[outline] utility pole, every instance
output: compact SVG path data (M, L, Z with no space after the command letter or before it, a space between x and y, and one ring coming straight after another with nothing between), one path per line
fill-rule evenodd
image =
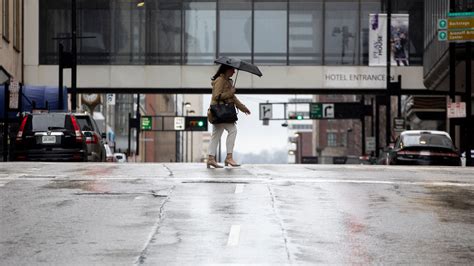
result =
M6 162L8 161L8 153L9 147L8 143L9 135L9 118L8 114L9 108L9 102L10 94L9 90L10 80L8 80L8 81L4 83L4 91L5 89L4 96L4 110L3 137L3 161Z
M387 51L386 56L386 87L387 91L386 108L386 145L388 146L390 142L391 136L391 12L392 14L391 5L391 0L387 0L387 34L386 47Z
M77 108L77 48L76 15L76 0L71 0L72 7L71 8L71 22L72 44L71 48L72 56L71 79L71 108L74 112Z
M466 109L465 128L466 152L465 150L466 158L466 166L474 166L474 162L472 158L473 140L472 141L473 135L473 127L472 122L473 124L472 107L472 48L472 42L466 42L466 54L465 58L466 62L466 90L465 95Z

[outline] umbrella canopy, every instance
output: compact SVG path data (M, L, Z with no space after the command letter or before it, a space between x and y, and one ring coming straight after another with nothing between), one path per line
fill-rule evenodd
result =
M258 67L250 63L239 59L227 57L221 57L216 60L213 62L220 64L227 65L239 70L245 71L258 76L260 77L263 75L259 69L258 68Z

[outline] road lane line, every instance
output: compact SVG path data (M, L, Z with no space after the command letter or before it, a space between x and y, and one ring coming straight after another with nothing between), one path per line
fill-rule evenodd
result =
M228 239L227 246L237 246L239 242L240 228L242 227L239 225L232 225L232 227L231 227Z
M245 184L237 184L235 190L235 194L239 194L243 192Z

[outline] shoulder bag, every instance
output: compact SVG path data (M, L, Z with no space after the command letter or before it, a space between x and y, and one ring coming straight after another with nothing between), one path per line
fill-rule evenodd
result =
M221 102L220 98L221 96L220 94L218 98L217 104L214 104L210 105L210 110L213 116L213 124L228 123L235 123L238 119L236 109L234 103L231 103Z

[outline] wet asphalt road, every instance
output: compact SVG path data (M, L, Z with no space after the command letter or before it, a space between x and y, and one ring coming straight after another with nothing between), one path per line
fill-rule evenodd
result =
M246 165L237 169L206 169L204 164L99 164L1 163L0 168L0 265L89 265L93 264L122 265L144 264L149 265L256 264L459 264L474 264L474 169L468 168L302 165Z

